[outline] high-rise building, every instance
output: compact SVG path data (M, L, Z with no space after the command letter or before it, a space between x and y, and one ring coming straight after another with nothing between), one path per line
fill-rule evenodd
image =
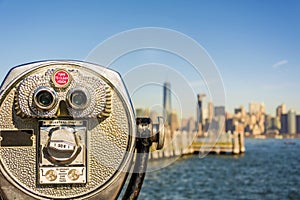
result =
M197 102L198 106L197 111L197 124L198 136L202 136L203 132L204 125L203 127L204 120L203 117L203 107L202 102L203 98L207 95L203 94L198 94L197 97Z
M280 130L281 128L281 126L280 117L275 117L272 123L274 128L275 129Z
M207 95L203 94L198 94L197 97L198 109L197 118L198 122L202 124L203 122L203 104L202 106L203 102L203 98Z
M182 118L181 121L181 127L180 125L181 130L188 131L188 119L186 118Z
M286 114L281 114L280 120L281 126L280 133L283 134L289 133L288 132L288 115Z
M246 110L244 106L240 106L242 117L245 118L246 116Z
M225 116L225 106L215 106L214 109L214 116Z
M196 127L195 126L195 119L192 117L191 116L188 120L188 131L194 131Z
M217 124L217 131L220 133L224 133L226 129L225 114L226 114L225 111L225 106L215 106L214 109L214 119L216 120Z
M281 105L282 109L282 113L285 114L287 113L286 106L284 103L282 104Z
M177 130L179 129L179 121L178 116L175 110L173 110L170 114L170 125L171 131L172 133Z
M234 119L232 118L228 118L227 116L226 121L226 125L225 129L226 127L226 132L230 131L233 132L235 127L234 123Z
M234 110L234 114L238 114L242 112L241 108L235 108Z
M276 110L276 116L280 117L282 113L282 109L281 105L277 107Z
M163 110L164 108L163 112L164 112L163 116L166 121L168 125L171 125L170 115L172 110L171 103L171 84L169 82L165 82L163 88Z
M273 129L273 124L274 118L269 115L266 115L265 117L264 128L265 126L265 131L272 129Z
M281 117L281 114L286 114L286 105L284 104L279 105L276 109L276 116Z
M295 134L296 132L296 114L295 110L291 110L293 109L289 110L288 115L288 133L291 134Z
M261 134L265 132L265 108L264 103L252 102L250 102L249 105L249 121L248 128L250 132L251 133L255 135Z
M300 115L297 115L296 118L296 127L297 127L296 131L299 135L300 133Z
M195 131L195 121L193 117L189 117L191 118L186 119L188 118L183 118L181 121L181 128L180 126L181 130L183 130L189 132Z
M214 116L214 110L213 103L212 102L208 102L208 114L207 118L209 122L212 121L212 120Z
M250 114L263 113L265 112L265 108L264 103L252 102L250 102L249 105L249 112Z
M215 117L218 124L218 133L225 133L226 127L225 115L217 115L219 116Z

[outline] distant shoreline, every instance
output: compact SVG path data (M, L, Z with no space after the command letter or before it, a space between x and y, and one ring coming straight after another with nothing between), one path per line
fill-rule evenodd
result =
M263 139L300 139L300 134L262 134L258 135L245 135L246 138Z

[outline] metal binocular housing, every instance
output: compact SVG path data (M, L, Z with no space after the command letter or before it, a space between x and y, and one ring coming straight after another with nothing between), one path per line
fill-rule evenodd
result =
M163 126L157 127L157 134L152 133L153 126L150 119L136 119L130 99L124 84L119 74L113 70L93 64L79 61L41 61L15 67L9 72L1 86L0 95L0 182L2 199L116 199L119 195L133 165L135 170L125 193L123 199L132 199L137 198L144 176L148 158L149 148L152 142L157 142L157 148L162 148L163 142ZM138 152L140 156L134 156Z

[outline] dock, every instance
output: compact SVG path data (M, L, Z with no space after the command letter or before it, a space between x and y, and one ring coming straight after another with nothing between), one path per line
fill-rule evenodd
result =
M181 131L177 131L172 134L166 132L165 145L163 149L158 151L151 150L149 158L152 159L168 158L172 157L179 156L194 154L227 154L231 155L241 154L245 153L246 149L245 148L245 144L244 133L240 133L236 132L233 133L229 132L225 133L221 133L218 137L211 137L208 135L205 137L198 137L197 133L191 132Z
M194 153L199 153L203 154L205 153L224 154L240 154L245 153L244 133L240 133L234 132L235 133L231 134L229 140L225 141L221 141L219 140L214 143L202 141L203 142L193 142L190 148L191 148Z

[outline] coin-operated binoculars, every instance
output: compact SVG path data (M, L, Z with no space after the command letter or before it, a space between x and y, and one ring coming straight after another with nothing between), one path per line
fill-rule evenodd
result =
M134 167L127 189L124 193L123 199L136 199L142 186L147 164L149 149L152 142L156 142L157 149L162 148L164 140L164 132L161 118L158 125L152 124L149 118L135 118L131 102L123 82L119 74L109 69L89 63L76 61L43 61L23 65L13 68L9 73L2 84L0 92L0 172L1 199L117 199L130 172ZM151 129L156 129L155 133Z

